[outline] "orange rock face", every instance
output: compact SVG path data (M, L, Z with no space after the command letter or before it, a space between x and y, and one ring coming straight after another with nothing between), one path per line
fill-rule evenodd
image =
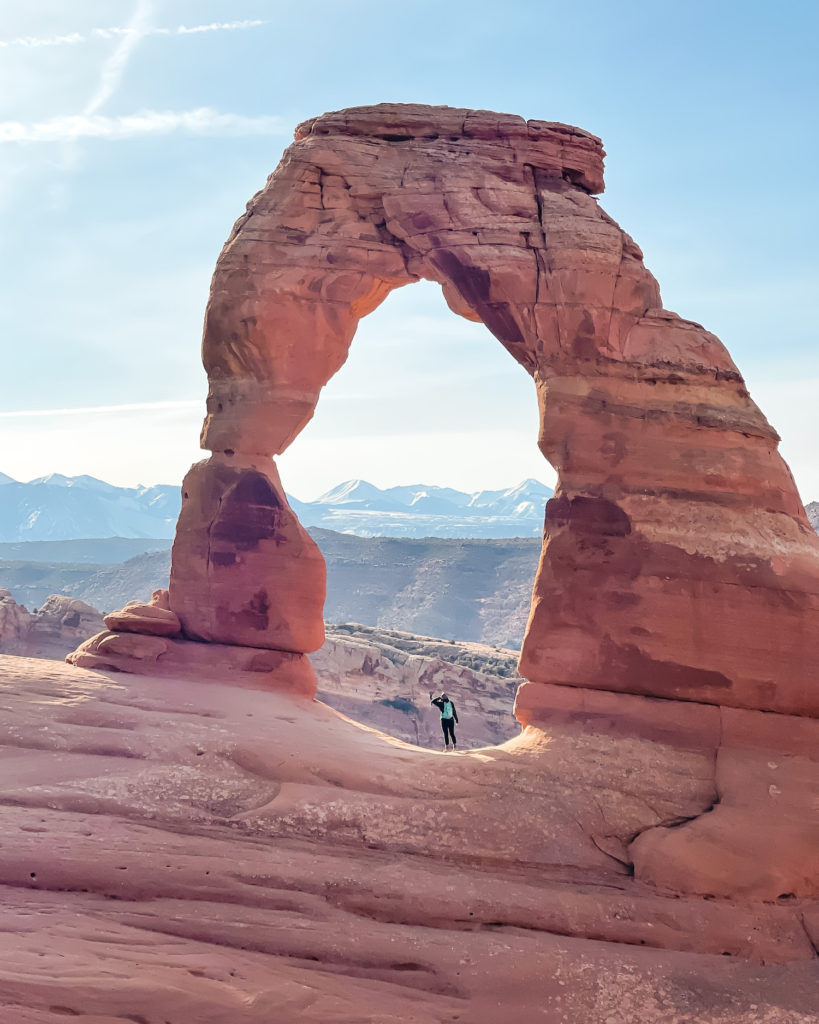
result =
M302 653L316 650L324 640L322 612L325 594L325 563L317 546L290 509L273 463L266 459L218 455L193 466L183 482L183 503L173 547L173 568L169 591L170 606L181 621L185 636L193 639Z
M529 680L802 715L819 714L819 549L787 467L777 452L778 437L751 399L730 356L714 334L663 309L658 287L633 240L603 211L594 195L603 190L601 142L578 128L481 111L390 104L326 114L299 126L294 144L235 226L217 264L205 321L203 357L210 384L202 444L215 454L189 475L174 551L170 599L188 637L308 652L321 645L321 562L288 508L269 458L285 449L311 417L322 388L344 362L359 319L377 306L392 289L423 278L439 282L453 311L485 325L534 378L540 400L540 448L560 475L555 497L547 506L544 544L519 671Z

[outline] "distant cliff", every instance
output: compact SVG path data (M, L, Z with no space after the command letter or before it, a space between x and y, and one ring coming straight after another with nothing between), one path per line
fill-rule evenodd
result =
M438 637L517 647L522 640L540 548L540 539L485 540L364 538L317 529L311 530L328 563L328 589L324 618L332 622L355 622ZM50 593L63 593L79 599L106 613L122 606L129 600L147 600L154 589L167 586L170 561L170 550L151 551L116 564L101 564L23 561L25 545L15 545L13 560L0 561L0 585L7 587L17 600L30 608L38 607ZM48 548L42 547L38 558L47 557ZM87 541L82 554L90 554ZM103 557L110 558L107 546Z

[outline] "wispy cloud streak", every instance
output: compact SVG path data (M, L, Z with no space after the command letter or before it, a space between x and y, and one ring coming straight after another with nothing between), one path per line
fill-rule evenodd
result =
M5 411L0 412L0 419L80 415L151 411L179 409L188 409L203 407L203 400L170 400L139 403L71 408L62 408L31 410Z
M132 36L177 36L194 35L214 32L246 30L268 24L263 20L244 20L238 21L213 23L191 26L182 25L171 27L146 26L140 29L132 26L116 26L104 28L94 28L85 33L75 32L47 37L20 37L9 40L0 40L0 48L18 47L23 48L36 48L78 45L95 39L109 39Z
M119 86L131 56L143 37L148 20L152 12L152 0L138 0L135 11L127 27L129 32L120 38L112 54L107 58L102 67L97 87L83 110L83 115L94 115L113 96Z
M198 136L286 135L288 130L282 119L274 116L247 116L230 113L221 113L211 108L204 107L186 111L142 111L134 114L113 117L96 114L68 115L33 123L13 121L0 122L0 143L46 143L69 142L82 139L98 139L115 141L167 135L177 133Z

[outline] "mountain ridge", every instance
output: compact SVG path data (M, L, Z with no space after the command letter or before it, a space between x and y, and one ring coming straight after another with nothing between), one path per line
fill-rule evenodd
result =
M540 535L545 503L553 493L551 488L531 478L507 489L463 492L453 488L424 484L402 485L382 489L362 479L345 480L314 501L304 502L288 494L288 500L304 525L362 536L477 538L505 538ZM180 508L181 488L177 485L159 485L122 488L87 475L69 477L55 472L24 483L0 473L0 543L79 540L91 538L172 539Z
M505 539L541 536L546 501L555 493L550 487L530 477L513 487L466 492L438 485L416 484L380 488L362 479L345 480L313 501L305 502L288 495L289 502L304 526L363 537L478 539ZM88 475L69 477L55 472L23 483L0 472L0 545L118 538L159 542L172 540L181 504L181 489L179 485L163 484L130 488L118 487ZM811 523L819 532L819 501L805 505Z

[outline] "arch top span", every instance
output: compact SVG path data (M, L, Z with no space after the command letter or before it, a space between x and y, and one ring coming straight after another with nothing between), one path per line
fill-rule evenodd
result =
M211 383L202 446L214 451L234 450L269 455L283 451L311 416L321 388L343 362L360 317L374 309L392 289L422 278L438 281L452 310L485 325L532 374L538 368L537 348L555 347L555 330L572 331L571 323L559 323L570 303L580 301L589 273L607 272L609 294L588 298L586 305L604 306L600 318L610 317L616 277L624 272L622 232L602 214L592 194L603 190L603 148L598 138L570 126L483 111L402 104L385 104L326 114L300 125L278 168L238 220L218 262L205 321L203 356ZM654 281L644 270L640 308L659 302Z
M237 222L218 260L206 315L202 352L210 389L201 445L214 454L189 473L174 549L170 596L188 637L302 653L321 644L324 577L321 557L289 508L270 457L284 450L312 416L321 389L343 363L358 322L394 289L422 278L437 281L455 313L482 322L535 379L540 409L539 447L558 472L557 492L546 508L544 543L519 669L528 681L518 693L517 715L525 724L548 712L549 683L804 715L819 715L819 549L787 467L777 452L778 436L749 396L742 378L722 343L704 328L663 309L657 282L644 265L640 248L600 207L604 151L599 139L574 127L483 111L386 103L325 114L301 124L279 165Z
M595 195L604 191L603 163L605 155L601 139L581 129L557 122L525 119L516 115L444 106L431 107L412 104L381 104L326 113L297 125L294 135L296 142L312 137L343 136L347 138L365 138L390 142L429 143L485 142L514 150L516 160L543 170L554 172Z

